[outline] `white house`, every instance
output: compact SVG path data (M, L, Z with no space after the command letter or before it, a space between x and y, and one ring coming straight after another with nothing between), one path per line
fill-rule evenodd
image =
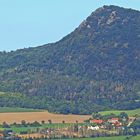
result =
M93 126L95 127L91 126L87 126L89 127L86 129L91 130L99 130L100 129L99 126Z

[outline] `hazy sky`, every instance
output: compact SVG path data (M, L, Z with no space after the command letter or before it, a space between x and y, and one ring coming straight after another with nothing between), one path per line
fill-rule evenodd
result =
M116 5L124 7L136 9L140 10L140 0L0 0L0 51L6 50L7 51L19 49L19 48L32 47L57 41L72 31L88 16L96 9L104 5Z

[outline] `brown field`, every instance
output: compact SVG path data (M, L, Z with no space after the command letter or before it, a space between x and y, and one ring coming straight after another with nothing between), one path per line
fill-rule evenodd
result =
M0 113L0 123L3 123L5 121L8 123L12 123L16 122L19 123L23 120L28 121L26 122L31 122L36 121L41 122L43 120L47 122L49 121L47 120L51 120L53 124L54 123L62 123L62 121L65 121L65 123L75 123L77 120L80 124L81 123L85 120L90 118L92 116L88 115L69 115L57 114L53 114L46 111L44 112L25 112L9 113Z

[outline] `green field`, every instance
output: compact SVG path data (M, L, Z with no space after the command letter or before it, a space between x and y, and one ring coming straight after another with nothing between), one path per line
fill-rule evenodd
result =
M117 110L105 111L99 112L100 114L105 115L112 113L118 115L122 112L126 112L129 116L133 116L138 115L140 116L140 107L139 109L131 110Z
M41 124L43 125L36 127L38 126L34 127L29 126L25 127L22 127L12 126L9 128L2 128L2 126L0 126L0 130L11 130L16 133L19 133L25 131L29 131L29 130L33 132L37 132L36 131L39 127L40 129L49 128L56 129L61 128L65 128L74 124L66 123L62 124L64 123L54 123L50 124L46 123L48 124ZM80 124L78 125L82 125L84 124Z
M14 108L8 107L0 107L0 113L4 113L15 112L40 112L45 110L36 109L22 108L17 108L19 107Z
M140 135L138 136L122 136L110 137L106 137L92 138L84 138L76 139L78 138L72 139L60 139L63 140L140 140Z

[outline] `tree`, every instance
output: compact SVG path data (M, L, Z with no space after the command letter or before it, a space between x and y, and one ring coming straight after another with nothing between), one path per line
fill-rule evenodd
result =
M135 121L131 124L130 128L131 127L134 129L140 129L140 118L139 118L135 119Z
M111 130L112 128L112 124L108 122L105 122L104 124L107 130Z
M41 126L39 122L35 121L30 125L36 127Z
M27 127L26 121L24 120L22 120L21 123L22 126Z
M128 115L124 112L121 112L119 116L120 121L121 121L123 126L127 127L128 123L128 119L129 119Z
M52 124L52 120L49 119L48 122L50 124Z
M78 121L76 119L76 124L78 124Z
M110 114L109 114L102 116L102 119L107 121L109 119L117 117L118 116L112 113Z
M73 125L73 130L74 132L78 132L78 124L77 123Z
M10 126L5 122L3 122L2 127L5 128L10 128Z
M119 116L120 119L124 120L128 120L129 118L127 113L123 112L121 112Z
M42 119L41 124L45 124L45 121L43 120Z
M97 119L102 119L102 115L97 112L93 112L92 114L92 118Z

